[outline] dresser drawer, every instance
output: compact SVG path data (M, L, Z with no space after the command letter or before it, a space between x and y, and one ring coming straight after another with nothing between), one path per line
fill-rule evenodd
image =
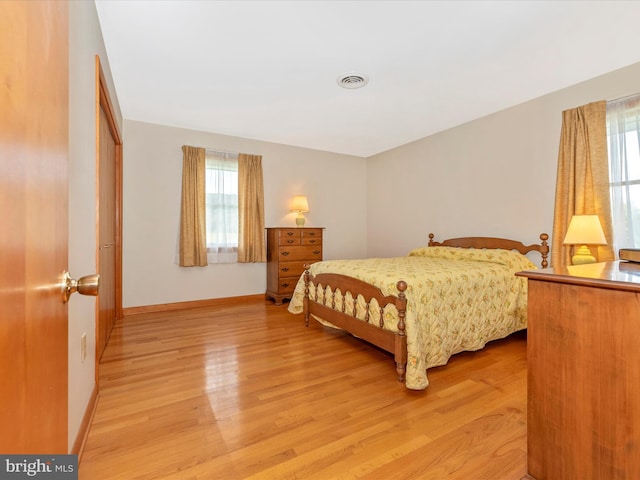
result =
M300 260L317 261L322 259L322 248L321 244L316 246L294 246L290 247L284 246L279 247L278 253L278 258L280 262L293 261Z
M284 246L288 246L286 245L293 246L297 246L301 245L301 237L290 237L284 238L286 237L281 237L279 240L279 245Z
M279 278L289 277L294 276L298 278L301 276L304 271L304 265L312 262L302 261L284 261L279 263L278 270L278 274Z
M322 238L320 237L311 237L303 236L301 239L301 244L304 245L321 245L322 243Z
M301 231L302 235L301 233L302 241L303 243L308 242L313 239L320 242L322 241L322 229L314 229L308 228Z
M299 277L285 277L279 279L278 284L278 290L280 294L287 295L291 295L294 291L297 284L299 280Z
M301 243L302 231L298 229L283 229L278 232L278 245L300 245Z

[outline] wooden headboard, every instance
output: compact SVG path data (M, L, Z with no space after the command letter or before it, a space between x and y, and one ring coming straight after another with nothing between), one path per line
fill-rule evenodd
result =
M434 234L430 232L428 246L446 246L464 248L476 248L480 249L484 248L495 249L515 250L523 254L533 251L538 251L541 255L542 259L541 266L545 269L548 265L549 246L547 242L549 235L545 233L541 233L539 237L542 242L539 244L525 245L521 242L515 240L490 237L464 237L449 239L439 242L434 241Z

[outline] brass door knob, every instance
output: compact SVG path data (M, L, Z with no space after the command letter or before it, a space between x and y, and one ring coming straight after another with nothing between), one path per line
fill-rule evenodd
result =
M98 296L100 275L96 274L85 276L77 280L72 279L68 271L63 272L62 287L63 303L67 303L71 295L75 292L77 292L83 295L94 296Z

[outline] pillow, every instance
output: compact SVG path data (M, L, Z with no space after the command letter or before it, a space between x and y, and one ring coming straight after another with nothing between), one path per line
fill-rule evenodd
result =
M535 269L537 268L526 256L516 251L501 249L483 249L437 246L431 247L423 247L417 248L409 252L408 256L419 256L441 258L453 260L476 261L504 264L515 271Z

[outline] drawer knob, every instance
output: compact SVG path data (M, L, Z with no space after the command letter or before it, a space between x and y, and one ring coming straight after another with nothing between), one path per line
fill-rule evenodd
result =
M286 235L291 236L293 236L293 233L291 232L286 232Z
M316 241L317 240L313 239L309 241L310 244L314 244Z
M316 255L321 253L320 250L316 250L312 252L315 254L316 254Z
M289 270L289 268L288 267L284 267L280 270L283 272L288 272Z
M287 243L292 244L290 243L294 243L294 240L289 239L288 238Z
M290 252L286 251L283 251L282 254L284 256L288 256Z
M288 287L289 285L289 283L283 283L281 286L284 288Z

